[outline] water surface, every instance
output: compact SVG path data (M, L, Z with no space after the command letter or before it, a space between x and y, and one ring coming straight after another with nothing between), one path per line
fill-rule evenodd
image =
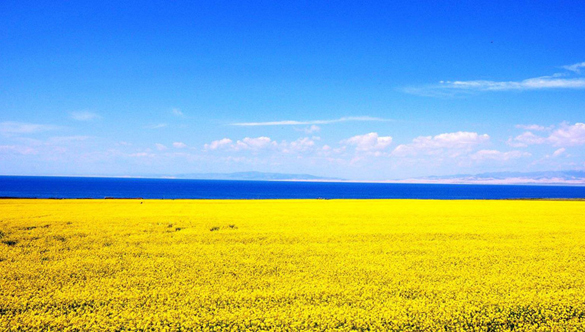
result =
M400 199L508 199L531 198L585 198L585 187L573 186L498 185L411 184L369 183L313 182L258 181L212 180L158 179L65 177L0 176L0 197L31 198L137 198L160 199L314 199L318 198L329 199L379 199L383 198Z

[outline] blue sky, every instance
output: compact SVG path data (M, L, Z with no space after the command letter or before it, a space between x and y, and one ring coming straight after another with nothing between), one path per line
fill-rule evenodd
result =
M51 2L1 1L0 12L0 174L148 176L206 172L260 171L310 174L360 180L385 180L424 176L501 171L585 170L585 5L577 1L502 1L386 2L304 1L285 3L280 1L114 2Z

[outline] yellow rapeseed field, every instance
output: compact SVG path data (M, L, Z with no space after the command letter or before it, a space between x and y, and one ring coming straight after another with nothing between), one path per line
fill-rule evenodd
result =
M93 200L0 200L0 330L209 330L279 330L490 331L513 330L570 331L585 330L585 201L444 201L422 200Z

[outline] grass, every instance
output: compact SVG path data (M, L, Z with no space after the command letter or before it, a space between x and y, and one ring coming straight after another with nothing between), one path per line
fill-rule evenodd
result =
M134 200L0 200L0 330L159 330L244 330L390 330L419 331L585 330L585 201L477 201L375 200L146 201Z

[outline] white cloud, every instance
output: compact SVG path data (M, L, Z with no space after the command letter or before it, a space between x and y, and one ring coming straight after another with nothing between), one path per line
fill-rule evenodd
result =
M511 159L515 159L525 157L529 157L532 155L527 152L517 151L513 151L503 152L496 150L480 150L470 156L471 159L477 161L493 160L498 161L507 161Z
M204 150L208 151L217 150L245 151L258 151L266 149L279 147L277 143L268 137L263 136L254 138L247 137L241 140L234 141L228 138L224 138L220 140L213 141L210 143L204 145Z
M181 110L177 108L173 108L172 111L173 115L180 117L184 116L184 114Z
M393 155L398 156L425 154L438 154L447 150L452 150L451 156L455 156L464 152L468 152L474 147L482 143L489 141L490 136L486 134L480 135L474 132L463 132L450 133L446 133L434 136L421 136L413 139L412 143L399 145L392 153Z
M211 143L207 144L204 145L204 150L215 150L227 147L229 147L233 141L231 139L227 138L224 138L220 140L212 141Z
M238 140L233 147L236 150L253 150L255 151L278 146L277 143L273 141L268 137L263 137L251 138L247 137L242 140Z
M512 139L508 140L508 145L515 147L525 147L529 145L544 144L550 144L554 146L560 147L584 145L585 143L585 123L577 123L573 125L562 124L560 128L554 131L547 137L538 136L530 132L526 132Z
M95 120L101 118L98 114L92 112L86 111L78 111L74 112L71 112L71 118L77 121L88 121Z
M0 122L0 133L7 136L12 135L25 134L29 134L58 129L58 127L50 125L38 124L28 123L14 122L9 121L5 122Z
M580 69L583 68L585 68L585 62L580 62L582 63L578 63L571 65L563 66L562 68L576 73L580 73Z
M563 154L565 153L566 149L564 148L560 148L556 150L552 155L552 157L558 157Z
M556 130L549 136L548 141L554 146L570 146L585 145L585 123L577 123L574 125L565 125L561 128Z
M270 151L285 153L296 153L305 152L313 149L316 145L315 141L320 139L317 137L304 137L291 142L283 141L279 143L267 137L259 137L253 138L247 137L241 140L234 141L228 138L214 141L204 145L204 150L209 151L217 150L240 151L250 151L255 152L272 150Z
M358 117L343 117L338 119L326 120L316 120L306 121L286 120L282 121L262 122L251 122L233 123L230 125L237 126L272 126L295 125L319 125L337 123L341 122L360 121L369 121L380 122L391 121L393 120L374 117L364 116Z
M155 144L155 145L158 151L162 151L167 150L167 147L165 145L158 143Z
M341 141L341 145L342 144L350 146L355 146L356 151L366 151L364 152L373 151L379 151L383 150L387 148L391 145L392 141L392 136L379 136L376 132L372 132L367 134L354 136L348 139Z
M185 148L188 146L185 143L181 142L175 142L171 145L173 145L173 147L178 148Z

